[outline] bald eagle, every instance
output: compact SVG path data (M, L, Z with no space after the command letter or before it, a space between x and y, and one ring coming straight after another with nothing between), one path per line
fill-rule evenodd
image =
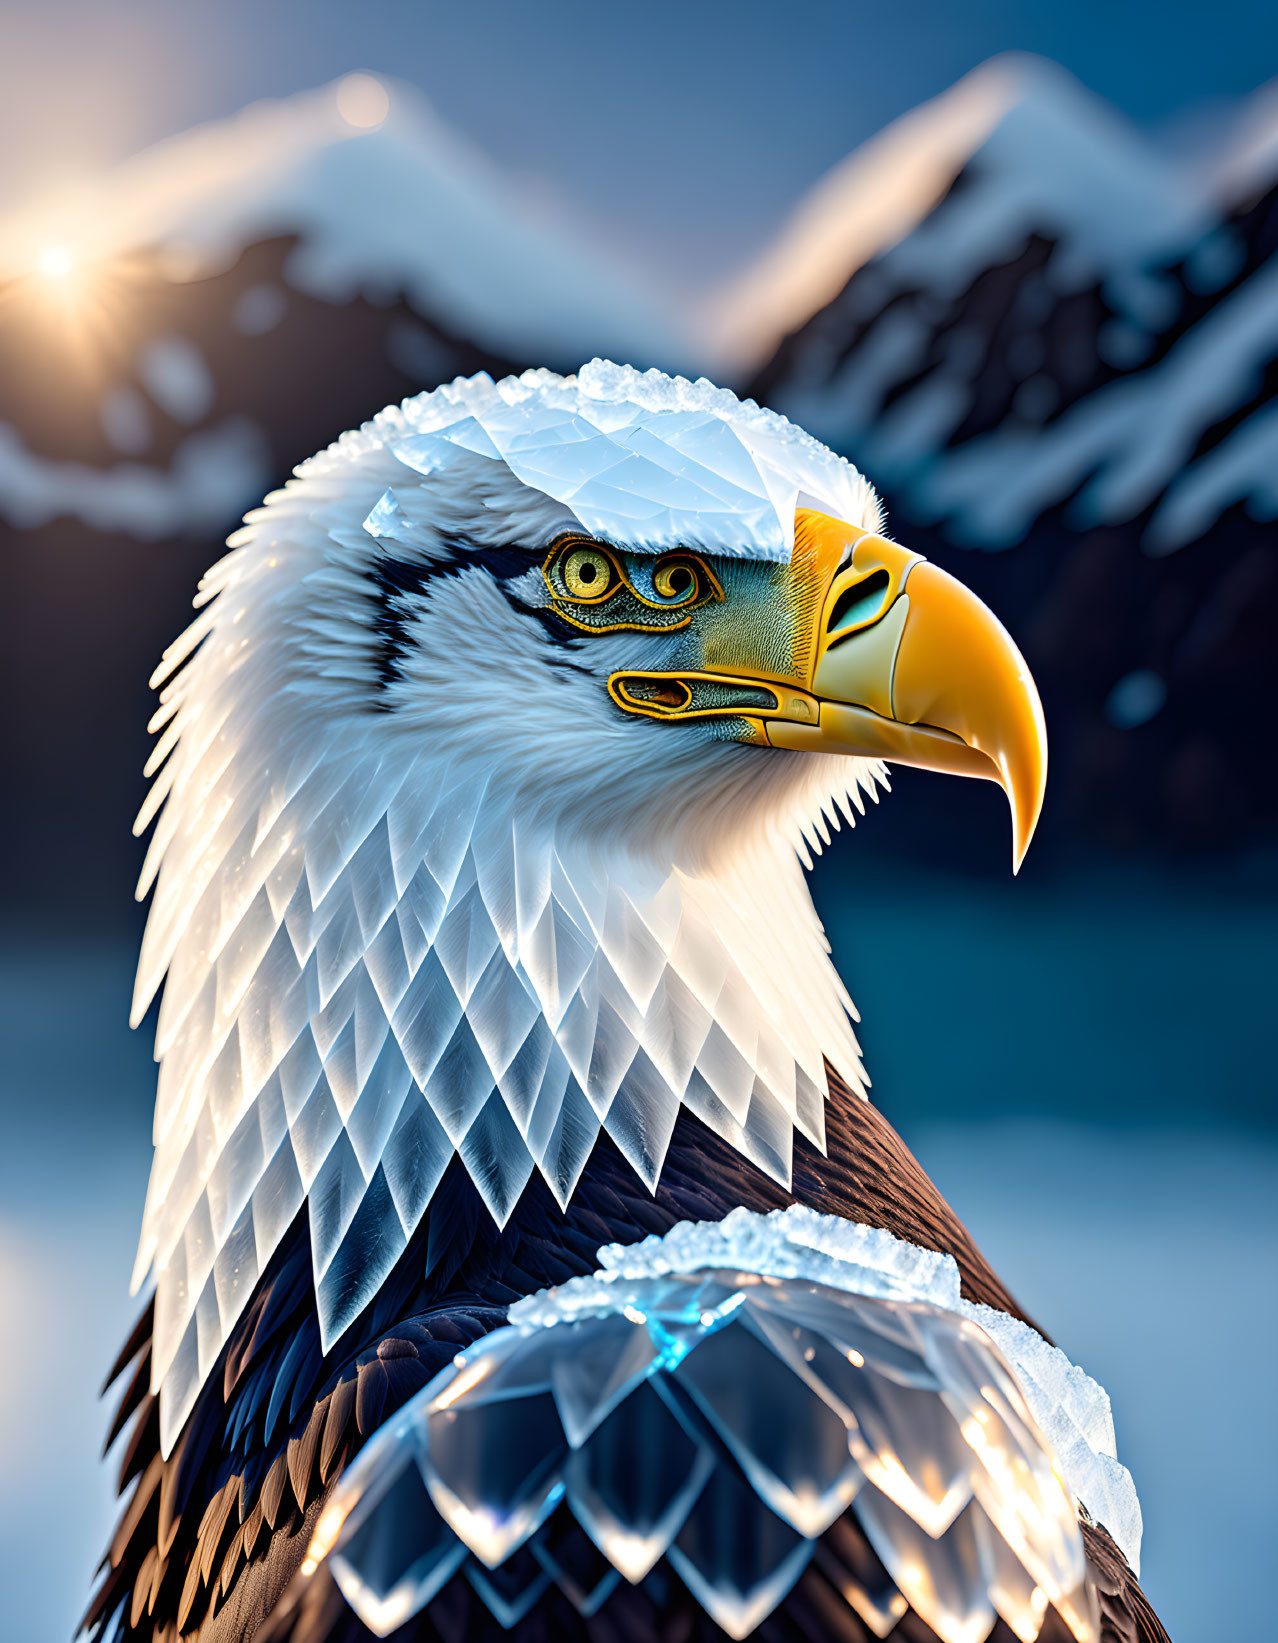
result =
M1101 1389L1027 1320L900 1139L870 1103L848 999L806 889L803 861L885 784L885 760L999 781L1011 802L1014 867L1029 845L1043 797L1047 747L1037 691L1008 633L960 583L886 536L876 494L856 470L783 419L713 387L595 361L578 374L463 379L387 410L307 463L248 520L199 587L197 619L162 659L142 895L153 895L136 984L135 1021L159 992L154 1160L134 1281L155 1291L116 1365L123 1513L84 1624L95 1642L406 1639L921 1639L1162 1639L1136 1578L1140 1514Z

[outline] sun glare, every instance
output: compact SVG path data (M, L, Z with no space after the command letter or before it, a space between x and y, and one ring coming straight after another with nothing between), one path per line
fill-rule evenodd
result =
M16 304L22 313L21 324L39 328L47 345L58 350L59 368L72 370L82 389L90 385L102 393L120 378L120 355L146 326L146 304L138 301L135 273L146 265L137 259L102 257L81 236L54 237L56 230L47 238L35 239L25 250L26 277L9 281L0 297L5 304Z
M67 278L72 271L73 260L69 251L63 246L50 246L43 251L39 259L39 269L47 278L60 280Z

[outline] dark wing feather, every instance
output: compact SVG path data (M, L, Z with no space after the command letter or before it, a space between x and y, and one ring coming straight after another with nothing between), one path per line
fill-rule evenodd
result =
M1099 1596L1102 1620L1102 1643L1170 1643L1169 1637L1119 1550L1103 1528L1084 1522L1082 1528L1091 1574Z

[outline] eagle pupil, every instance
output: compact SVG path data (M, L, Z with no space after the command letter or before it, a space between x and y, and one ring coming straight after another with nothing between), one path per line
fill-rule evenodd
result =
M592 584L597 578L598 573L596 565L589 561L585 561L580 567L578 573L579 580L586 585Z
M670 572L669 584L673 593L677 595L683 594L689 589L692 583L692 576L690 570L684 566L677 566Z

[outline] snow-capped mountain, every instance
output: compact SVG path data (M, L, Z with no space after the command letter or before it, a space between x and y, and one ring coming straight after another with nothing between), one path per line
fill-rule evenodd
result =
M677 347L674 333L617 268L609 269L600 253L583 244L580 225L556 218L544 198L533 209L511 179L442 122L416 89L357 75L309 94L249 107L233 119L197 128L148 149L81 193L43 203L0 228L0 279L29 268L32 250L57 245L78 263L146 249L158 252L164 272L186 281L228 269L247 246L283 235L298 237L284 270L288 286L333 304L361 296L383 304L402 298L453 332L508 357L577 362L584 347L605 353L633 350L656 356Z
M1271 523L1278 515L1278 186L1278 104L1263 94L1243 116L1234 141L1212 167L1178 168L1050 64L999 59L875 139L818 186L776 246L719 302L730 348L752 367L749 390L852 457L888 492L898 526L943 558L957 547L999 551L961 568L1021 635L1047 697L1059 700L1056 743L1073 769L1070 788L1126 835L1220 840L1275 814L1270 781L1253 756L1278 611L1278 560ZM825 294L799 319L798 297Z
M1252 402L1267 360L1278 351L1278 272L1247 237L1247 223L1278 164L1256 129L1208 183L1180 172L1052 66L1000 59L881 136L824 182L778 245L723 303L737 355L755 359L754 386L773 403L858 458L921 517L944 523L953 539L991 548L1011 546L1048 510L1069 502L1069 521L1082 529L1140 520L1146 551L1166 553L1197 538L1233 503L1251 503L1261 519L1275 512L1268 432L1254 426L1219 450L1209 432ZM873 239L863 237L835 271L831 248L848 249L847 215L865 218L882 195L927 199L927 205ZM823 261L828 298L797 321L789 301L798 276L782 272L787 259L807 269ZM781 321L788 333L763 360ZM948 187L933 202L935 179L948 176Z
M1070 242L1079 268L1119 269L1151 246L1175 242L1196 217L1196 205L1174 171L1108 108L1052 63L1010 54L981 65L943 94L900 117L837 165L804 196L776 241L707 305L706 318L722 351L748 371L764 367L782 341L837 299L855 272L885 258L902 285L924 283L956 296L982 268L1017 250L1028 227ZM961 207L942 209L961 174L965 189Z
M691 352L672 320L596 248L578 225L540 200L535 209L514 182L443 125L413 89L358 75L312 93L265 105L163 142L77 192L38 204L0 227L0 473L0 516L23 528L62 516L149 539L232 524L239 508L321 443L395 399L463 372L547 365L570 369L598 352L686 368Z

